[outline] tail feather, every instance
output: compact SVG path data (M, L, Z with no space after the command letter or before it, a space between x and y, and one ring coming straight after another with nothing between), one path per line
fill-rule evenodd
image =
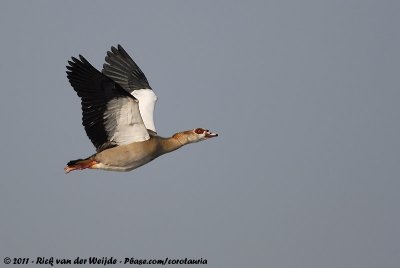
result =
M76 160L72 160L67 163L68 166L74 165L81 161L87 160L85 159L78 159Z
M66 174L74 170L80 170L88 168L90 168L97 163L92 157L88 157L90 158L82 159L72 160L68 162L66 168L65 166L64 170Z

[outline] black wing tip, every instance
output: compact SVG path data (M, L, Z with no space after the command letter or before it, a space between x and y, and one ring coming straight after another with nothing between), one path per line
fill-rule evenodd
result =
M123 47L119 44L117 45L119 46L117 46L120 53L123 54L127 54Z
M86 59L85 57L80 54L76 57L72 56L71 58L72 59L67 61L69 65L66 66L67 72L67 73L69 76L73 76L73 73L78 72L85 72L83 73L90 72L96 70Z
M83 55L79 54L78 57L74 57L74 56L71 57L72 61L70 60L67 61L69 65L66 66L68 70L69 69L77 65L82 64L91 65L88 61ZM126 52L120 44L117 44L117 48L113 46L111 46L111 51L107 51L106 62L110 62L110 57L112 57L114 53L114 55L118 55L127 54Z
M87 65L91 65L90 66L92 65L87 61L85 57L80 54L79 53L79 58L81 62Z
M66 66L67 69L72 71L74 69L80 64L82 64L82 62L76 58L72 56L71 58L72 59L67 61L69 65Z
M113 46L111 46L111 52L109 53L113 52L111 53L118 54L118 50Z
M77 58L73 56L71 57L72 61L70 60L68 60L68 64L71 66L75 66L74 65L82 63L87 64L89 63L86 59L85 57L80 54L79 53L78 58Z
M111 51L108 51L107 54L108 55L110 56L110 54L121 55L127 54L127 53L123 47L121 46L123 45L117 44L116 48L115 46L111 46Z

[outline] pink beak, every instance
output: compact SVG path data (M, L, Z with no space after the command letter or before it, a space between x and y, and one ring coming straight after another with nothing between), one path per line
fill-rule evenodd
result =
M205 136L207 138L211 138L216 137L219 135L216 133L214 133L207 130Z

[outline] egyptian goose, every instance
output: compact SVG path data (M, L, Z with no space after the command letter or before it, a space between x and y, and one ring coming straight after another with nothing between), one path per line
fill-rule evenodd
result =
M72 61L68 61L67 76L71 85L81 99L82 113L82 123L88 136L96 148L96 153L87 158L69 161L64 169L67 174L73 170L90 169L98 169L114 171L129 171L141 166L164 154L171 152L185 145L218 136L219 135L202 128L198 128L177 133L168 138L158 137L153 120L153 112L157 97L151 88L144 74L123 48L119 44L117 48L113 47L107 53L102 72L94 68L83 56L79 55L79 59L72 57Z

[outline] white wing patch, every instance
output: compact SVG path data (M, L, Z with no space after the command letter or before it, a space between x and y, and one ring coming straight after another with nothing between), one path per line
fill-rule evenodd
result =
M107 133L109 140L119 145L128 144L134 142L144 141L149 139L150 137L146 128L143 122L139 109L138 103L134 99L130 98L115 98L108 102L106 111L104 115L105 123L105 129Z
M135 90L130 93L139 101L139 108L142 119L146 128L156 132L153 116L154 111L155 103L158 99L154 92L150 89L142 89L138 90Z

